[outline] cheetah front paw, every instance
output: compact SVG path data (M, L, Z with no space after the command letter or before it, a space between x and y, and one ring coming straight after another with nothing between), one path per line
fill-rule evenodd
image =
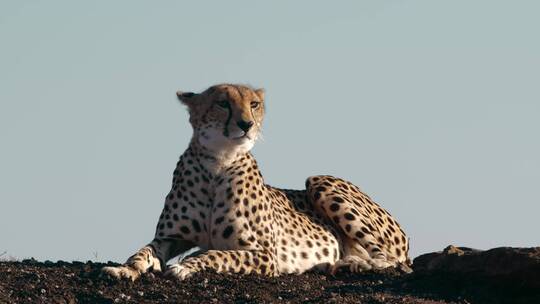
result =
M125 279L123 278L129 279L133 281L140 277L140 272L133 268L128 266L120 266L114 267L106 266L108 267L103 267L101 271L103 274L107 275L112 278L117 279Z
M165 272L165 276L172 277L182 281L187 279L193 275L196 271L190 268L180 264L176 264L169 266L167 271Z

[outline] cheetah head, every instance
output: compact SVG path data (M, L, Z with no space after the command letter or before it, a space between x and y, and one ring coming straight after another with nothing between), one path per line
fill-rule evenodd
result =
M253 89L247 86L231 84L219 84L211 87L199 94L188 92L177 92L178 99L189 108L190 122L194 131L194 140L211 151L218 153L222 151L234 149L239 152L248 152L253 146L259 135L264 114L264 89Z

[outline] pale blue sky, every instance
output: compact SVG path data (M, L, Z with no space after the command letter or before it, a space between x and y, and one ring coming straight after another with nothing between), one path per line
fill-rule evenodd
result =
M33 256L39 259L92 259L95 251L101 260L123 261L138 248L150 241L178 158L187 145L191 134L186 111L175 99L175 90L199 91L218 82L239 82L267 88L267 110L263 140L253 149L268 184L301 189L307 175L332 174L353 181L395 215L411 238L412 256L453 244L480 248L540 245L540 191L540 78L539 1L161 1L1 1L0 8L0 250L20 258Z

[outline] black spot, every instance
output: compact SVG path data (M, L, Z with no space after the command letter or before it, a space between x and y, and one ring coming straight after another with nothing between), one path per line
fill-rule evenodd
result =
M308 254L305 252L301 252L301 256L303 259L307 259L308 258Z
M223 222L224 221L224 217L222 216L217 218L216 217L215 224L219 224Z
M335 196L334 201L338 203L342 203L345 201L340 197L336 197Z
M225 238L229 238L232 233L233 233L234 229L232 226L227 226L224 230L222 235L224 239Z
M322 186L320 186L315 189L315 190L319 192L323 192L326 191L326 188Z
M357 238L362 239L364 238L365 234L363 232L359 231L358 230L355 234Z
M351 230L351 226L352 225L348 224L345 226L345 230L348 232L352 231Z
M355 220L355 216L351 213L345 213L344 216L347 220L351 221Z
M334 212L338 211L340 208L339 204L334 203L334 205L333 203L330 207L330 210Z
M192 224L194 229L195 229L196 232L200 232L201 230L200 223L199 225L198 221L194 220L192 220Z
M181 226L180 228L181 232L186 233L184 234L188 234L190 233L190 229L186 226Z
M324 256L328 256L329 255L329 251L328 248L323 248L323 254Z

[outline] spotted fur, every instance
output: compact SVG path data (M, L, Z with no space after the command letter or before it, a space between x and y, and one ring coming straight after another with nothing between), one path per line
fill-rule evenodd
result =
M410 270L408 255L409 246L407 237L393 217L354 185L344 180L327 175L308 177L305 190L288 190L275 188L266 184L250 151L259 135L264 115L264 91L241 85L222 84L214 86L199 94L177 92L178 97L190 110L190 122L194 131L190 145L180 158L173 174L172 188L166 197L165 204L157 225L154 239L127 260L123 266L105 267L103 271L113 277L136 279L144 272L165 270L165 263L171 258L196 246L202 248L201 253L170 266L166 273L182 280L205 268L224 273L255 273L267 276L275 276L286 273L301 273L314 268L335 272L338 268L345 267L352 271L360 271L400 266L403 270Z

